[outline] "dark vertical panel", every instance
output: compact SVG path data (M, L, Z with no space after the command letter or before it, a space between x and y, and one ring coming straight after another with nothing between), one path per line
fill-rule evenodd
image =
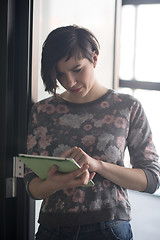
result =
M7 9L8 5L7 1L2 0L1 2L0 0L0 27L1 31L0 38L0 188L1 186L0 196L0 239L5 239L5 231L4 233L5 225L5 170L6 164L5 166L6 146L6 107L7 101L6 97L7 83L6 79L7 77L7 29Z
M29 111L30 107L31 91L31 55L32 25L32 17L33 5L32 1L26 0L16 0L16 17L15 21L16 25L15 38L15 53L16 51L15 60L16 64L15 69L15 78L17 82L15 92L15 99L16 103L15 105L17 113L17 120L18 124L15 125L16 130L14 135L18 132L16 147L16 154L26 152L26 145L27 127ZM17 239L32 239L34 231L34 202L28 198L24 185L23 179L18 179L17 186L17 206L20 208L17 212L17 230L18 234ZM29 214L32 208L32 215ZM23 218L23 222L21 222L22 216ZM21 229L21 231L18 230Z
M14 216L16 216L16 199L12 198L6 200L6 178L11 177L12 175L12 158L13 150L12 146L13 138L13 121L14 123L13 114L13 90L14 62L14 4L14 0L12 2L5 0L0 1L0 15L1 17L0 22L1 26L0 27L1 31L0 38L0 53L0 63L1 69L0 73L1 85L1 89L0 100L1 104L0 131L1 134L0 139L0 177L1 191L0 204L1 212L0 210L1 225L2 229L0 231L1 239L7 239L8 233L11 235L15 235L16 223L15 225ZM9 229L6 227L9 226Z
M17 179L17 194L15 198L6 198L6 178L12 177L13 165L13 156L15 156L21 152L25 152L26 146L27 125L31 90L30 88L31 64L31 57L32 21L32 0L1 0L0 3L0 85L1 83L0 92L0 139L0 185L1 189L0 194L0 239L11 240L9 239L24 240L29 240L33 239L34 227L34 202L29 199L26 193L23 181L23 179ZM28 213L33 211L32 216Z

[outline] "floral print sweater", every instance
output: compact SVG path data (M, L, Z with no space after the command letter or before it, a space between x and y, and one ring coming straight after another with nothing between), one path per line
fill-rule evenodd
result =
M159 180L160 166L158 162L158 157L152 139L151 131L146 117L142 107L139 101L130 95L118 93L110 89L105 95L92 102L80 104L71 103L57 97L51 97L34 104L30 117L27 146L29 154L52 156L59 156L64 151L74 146L82 148L87 154L96 159L115 164L120 166L124 166L124 154L126 147L128 147L130 158L130 162L133 168L142 168L147 176L148 184L146 192L154 192L157 188L159 184ZM55 226L66 226L86 224L109 220L130 220L130 213L131 207L128 199L127 190L111 182L97 173L93 179L95 184L93 187L80 187L58 191L48 198L43 199L39 217L39 223L47 227L51 228ZM29 183L36 176L33 172L28 171L25 176L26 187Z

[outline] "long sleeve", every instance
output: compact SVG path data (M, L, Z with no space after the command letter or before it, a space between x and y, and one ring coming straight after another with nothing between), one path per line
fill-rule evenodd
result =
M38 155L38 151L37 144L36 136L34 134L35 129L36 129L37 122L35 108L34 106L31 111L29 120L28 129L27 146L27 153L29 154L33 154ZM31 194L28 187L29 185L29 184L33 178L37 177L37 176L32 170L27 167L25 167L25 174L24 181L26 186L26 190L28 194L31 198L35 199Z
M143 109L140 103L137 101L132 108L130 126L130 128L127 141L128 143L128 147L130 155L131 165L132 163L133 168L139 168L143 169L146 175L148 183L148 185L145 191L151 193L155 192L158 187L159 187L160 181L160 175L159 177L160 170L160 166L158 160L158 155L157 155L155 147L152 140L152 135L150 127L147 118Z

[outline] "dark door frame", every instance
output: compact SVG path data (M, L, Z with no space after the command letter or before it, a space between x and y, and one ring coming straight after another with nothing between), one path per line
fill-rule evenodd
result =
M26 142L27 130L28 114L30 109L31 97L31 77L32 27L33 5L33 0L1 0L0 3L0 85L1 83L0 92L0 140L0 189L1 187L0 196L0 221L1 225L0 230L0 239L5 240L15 239L18 240L33 240L34 230L34 202L27 196L24 184L23 179L17 179L16 188L16 197L6 197L6 182L8 178L12 178L13 174L13 157L18 155L18 153L26 152Z

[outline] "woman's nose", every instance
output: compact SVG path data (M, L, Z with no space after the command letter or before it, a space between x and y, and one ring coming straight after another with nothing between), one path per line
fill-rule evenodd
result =
M67 76L67 83L69 87L72 87L77 84L76 83L75 77L70 74L70 75Z

